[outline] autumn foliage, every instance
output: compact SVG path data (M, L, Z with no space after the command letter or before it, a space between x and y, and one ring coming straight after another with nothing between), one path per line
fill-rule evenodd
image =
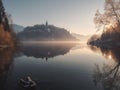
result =
M16 40L15 36L15 32L14 34L10 21L11 23L11 18L9 16L11 15L8 15L5 11L5 9L1 0L0 1L0 47L4 47L5 46L10 47L14 47L15 45Z

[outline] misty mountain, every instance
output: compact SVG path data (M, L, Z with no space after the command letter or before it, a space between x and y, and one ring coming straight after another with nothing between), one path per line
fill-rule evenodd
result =
M71 35L77 39L82 40L88 40L90 36L91 35L84 35L75 33L71 33L73 34Z
M24 27L20 25L16 24L12 24L13 28L16 33L18 33L24 30Z
M61 41L65 40L67 41L71 40L69 41L74 40L78 40L70 34L71 33L66 30L67 29L57 27L53 25L48 25L47 21L46 24L38 25L31 26L24 28L24 30L23 31L18 33L18 38L21 40L44 40L48 41L48 40L52 41L59 40L57 41L63 40Z

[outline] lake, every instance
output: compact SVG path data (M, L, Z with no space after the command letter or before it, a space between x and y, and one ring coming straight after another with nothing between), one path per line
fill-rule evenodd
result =
M24 77L29 76L31 76L33 80L35 80L37 84L37 88L34 90L119 90L120 88L120 74L119 70L120 62L119 63L120 56L120 52L119 48L115 49L110 49L102 48L102 49L95 47L86 45L86 43L82 42L76 43L72 43L27 43L21 46L19 49L15 50L7 48L3 49L0 49L0 90L26 90L19 85L19 80Z

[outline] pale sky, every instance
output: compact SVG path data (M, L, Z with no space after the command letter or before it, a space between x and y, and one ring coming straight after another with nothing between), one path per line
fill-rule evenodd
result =
M25 26L29 26L37 24L42 24L46 22L47 19L48 23L59 27L64 28L68 30L72 33L87 34L91 34L95 33L95 26L93 22L93 18L95 13L97 9L102 10L103 10L104 4L104 0L3 0L3 2L7 12L8 12L13 15L12 16L14 23Z

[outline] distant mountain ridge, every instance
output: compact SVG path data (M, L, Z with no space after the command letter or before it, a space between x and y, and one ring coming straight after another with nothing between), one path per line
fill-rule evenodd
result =
M89 40L87 39L91 36L89 35L85 35L74 33L72 33L72 36L80 40Z
M18 33L24 30L24 26L16 24L12 24L12 26L14 30L15 33Z
M51 40L49 41L53 40L51 41L59 40L57 41L62 40L62 41L65 40L65 41L69 40L67 41L71 40L69 41L74 40L78 40L70 34L71 33L66 30L67 29L57 27L53 25L48 25L47 21L46 24L38 25L31 26L24 28L24 30L23 31L18 33L18 38L21 40L46 40L44 41Z

